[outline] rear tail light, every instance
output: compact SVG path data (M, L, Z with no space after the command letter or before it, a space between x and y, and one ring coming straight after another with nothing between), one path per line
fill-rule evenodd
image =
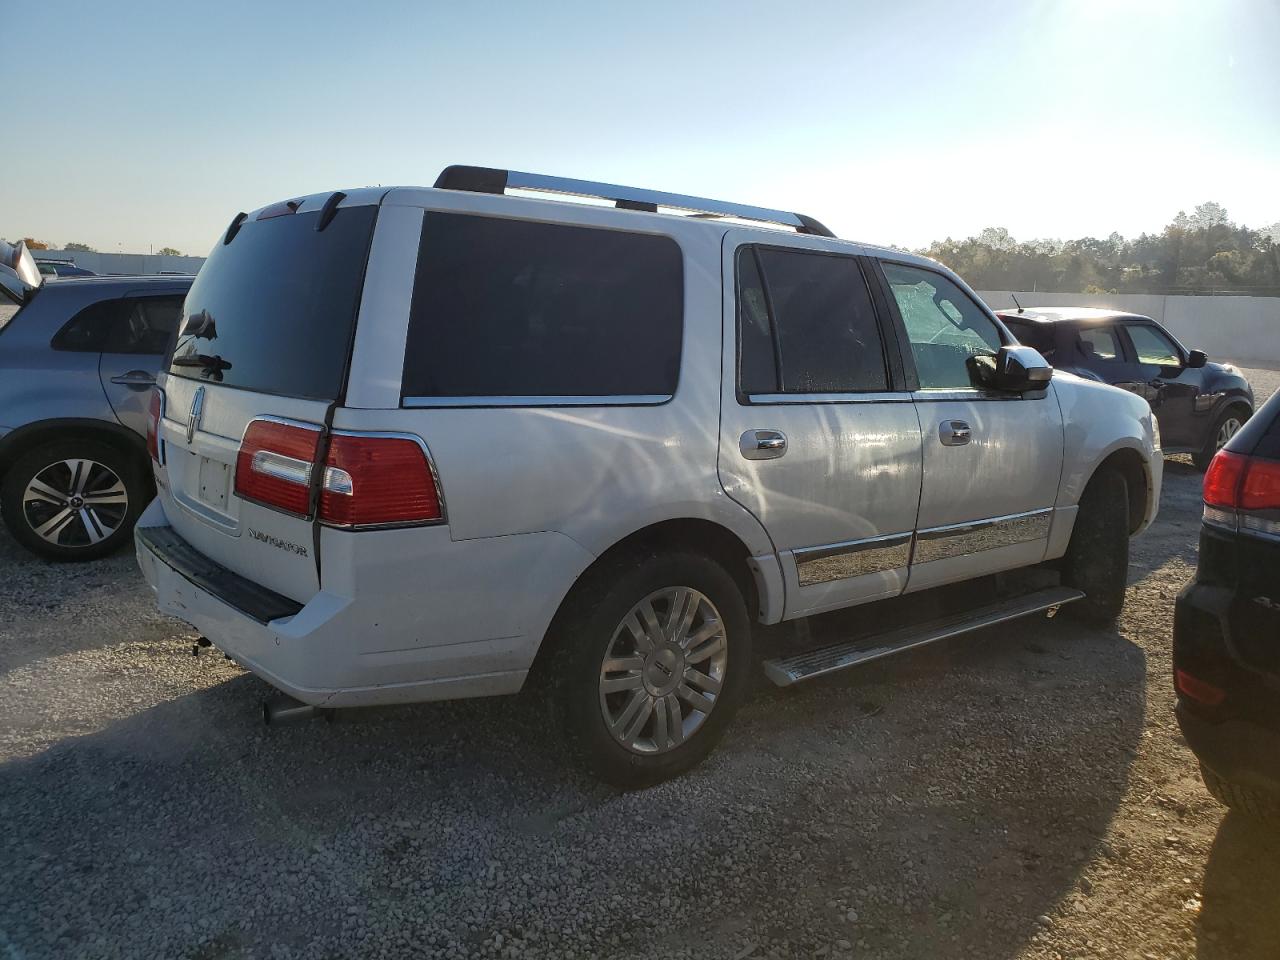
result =
M299 516L310 516L311 480L321 432L318 426L259 419L251 422L245 434L238 454L235 478L235 493L243 498Z
M159 388L152 388L147 419L147 432L146 439L148 451L152 460L158 464L163 463L160 451L159 431L164 409L164 395Z
M1224 690L1178 668L1175 672L1176 689L1179 693L1205 706L1214 707L1219 705L1225 700L1226 694Z
M299 516L310 517L313 484L319 483L318 520L332 526L359 527L429 523L444 519L438 486L423 445L415 437L335 432L330 438L321 471L316 469L321 433L319 426L257 419L247 429L237 459L235 490L240 497Z
M437 484L422 446L414 438L334 433L330 441L320 495L320 520L340 527L431 522L443 518Z
M1249 457L1223 450L1213 458L1204 480L1204 520L1212 525L1242 532L1253 532L1280 537L1280 461L1255 457Z

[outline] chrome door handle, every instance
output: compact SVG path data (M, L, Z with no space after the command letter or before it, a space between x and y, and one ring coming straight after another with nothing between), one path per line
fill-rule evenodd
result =
M781 431L766 429L752 429L743 433L740 439L740 451L743 457L749 460L758 460L778 458L785 454L787 447L787 438Z
M971 429L968 423L960 420L948 420L942 422L939 427L939 437L942 444L948 446L958 446L968 444L971 439Z
M154 386L155 382L154 376L143 370L134 370L111 378L110 382L114 384L135 387L149 387Z

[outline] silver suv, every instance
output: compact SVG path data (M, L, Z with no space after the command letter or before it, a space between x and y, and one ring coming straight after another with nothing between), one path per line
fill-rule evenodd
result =
M103 277L46 280L33 270L30 284L8 276L0 295L0 515L15 538L30 550L50 560L89 560L117 549L130 539L134 520L154 495L145 440L147 411L154 379L176 327L191 278Z
M158 495L136 529L138 559L164 610L190 622L230 656L292 698L267 704L267 717L344 707L514 693L533 677L552 688L576 750L597 774L624 787L656 782L697 764L720 737L757 666L752 627L867 604L863 633L813 650L784 646L761 651L766 676L785 685L991 623L1059 606L1094 620L1115 618L1123 601L1129 539L1154 519L1162 473L1158 436L1147 402L1125 391L1052 372L1035 350L1018 345L986 306L948 269L915 255L838 240L814 219L788 212L508 171L449 167L432 188L363 189L291 200L235 217L192 286L174 353L152 402L152 446ZM1037 574L1016 590L991 575L1034 566Z

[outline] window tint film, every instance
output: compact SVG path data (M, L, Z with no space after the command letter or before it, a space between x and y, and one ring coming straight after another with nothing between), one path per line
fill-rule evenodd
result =
M738 253L738 283L739 389L744 394L775 393L779 391L778 369L772 325L754 246L741 247Z
M1146 324L1133 324L1126 327L1138 358L1139 362L1146 364L1156 364L1164 366L1180 366L1182 362L1179 352L1171 341L1162 333L1154 327Z
M406 349L402 395L424 397L496 397L671 396L676 390L681 352L683 301L683 262L679 245L667 237L572 226L443 213L425 214Z
M51 345L57 350L91 352L102 352L124 311L125 301L117 298L95 302L80 310L54 337Z
M188 294L169 373L277 395L330 400L341 392L377 208L371 205L339 208L323 231L316 230L319 211L246 221L228 245L219 239Z
M1091 326L1080 329L1078 336L1080 348L1086 360L1094 359L1104 361L1123 361L1123 354L1115 332L1114 328L1109 326Z
M745 393L761 392L818 393L882 391L889 387L880 335L870 295L858 263L854 258L757 246L739 252L740 389ZM751 262L755 255L763 272L763 285Z
M1034 348L1047 360L1052 361L1055 350L1055 333L1051 326L1037 324L1033 321L1021 320L1002 316L1006 326L1020 343Z
M159 355L165 352L181 316L183 296L131 297L116 301L117 307L106 330L101 350L109 353Z
M994 355L1002 344L999 330L983 309L949 279L926 269L886 262L883 267L908 334L921 388L964 388L973 386L966 362L971 355Z

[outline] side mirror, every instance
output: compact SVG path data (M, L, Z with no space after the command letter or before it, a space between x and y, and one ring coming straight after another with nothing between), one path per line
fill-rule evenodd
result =
M1031 347L1020 345L1005 345L994 355L978 355L970 357L968 361L972 377L979 386L997 390L1020 393L1045 389L1052 377L1053 369L1038 351Z
M1197 349L1189 350L1187 364L1187 368L1202 368L1207 364L1208 360L1207 355L1202 351Z

